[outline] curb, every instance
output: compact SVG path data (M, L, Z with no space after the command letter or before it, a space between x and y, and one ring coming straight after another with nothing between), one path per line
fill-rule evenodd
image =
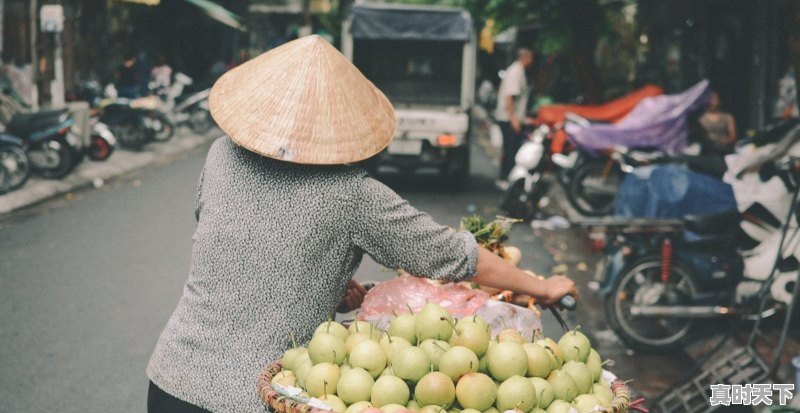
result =
M13 212L71 192L80 189L91 186L100 186L106 181L113 178L165 160L211 142L223 134L219 129L214 128L202 135L183 135L178 133L169 141L162 143L151 143L147 145L140 151L131 151L118 147L107 161L96 162L85 159L67 176L59 180L42 179L34 174L22 188L0 196L0 218Z

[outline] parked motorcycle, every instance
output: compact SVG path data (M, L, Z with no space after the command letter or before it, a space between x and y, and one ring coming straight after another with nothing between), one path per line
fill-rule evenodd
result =
M84 153L81 142L70 130L75 120L64 110L52 110L29 113L17 113L6 126L6 132L22 140L32 167L42 176L49 179L57 179L66 176L82 160Z
M798 260L793 256L797 249L797 225L794 214L797 203L799 157L774 166L789 183L793 194L785 218L771 236L772 243L764 241L753 249L753 241L742 229L746 223L762 228L775 227L773 223L760 221L753 213L742 214L736 209L701 215L689 215L679 218L606 218L582 223L607 235L606 262L599 269L597 289L605 296L605 310L608 324L628 346L642 350L659 351L676 347L688 337L697 319L727 317L741 317L752 319L769 316L783 309L791 300L793 285L798 281ZM758 306L765 294L769 295L769 306L764 310Z
M23 144L22 140L11 135L0 132L0 195L17 189L23 185L31 175L31 166Z
M184 92L185 88L194 82L191 78L182 73L177 73L174 81L167 90L164 96L164 100L160 110L173 125L178 126L187 125L194 132L200 134L205 133L213 126L213 122L208 104L208 98L210 93L210 89L205 89L198 92L189 94L184 96Z
M118 98L116 89L113 84L108 84L104 90L105 98L101 100L93 112L92 117L107 125L112 133L123 147L136 150L153 141L167 141L174 135L174 124L162 110L163 102L159 96L154 95L133 99Z
M93 113L93 117L99 122L107 126L110 131L124 148L139 149L146 144L155 140L156 132L159 125L155 125L150 115L151 111L131 106L130 101L123 99L104 100L98 109Z
M163 142L167 141L173 137L176 126L173 121L164 110L163 102L159 96L152 95L131 100L129 103L131 110L141 111L146 115L148 127L153 130L153 140L157 142Z

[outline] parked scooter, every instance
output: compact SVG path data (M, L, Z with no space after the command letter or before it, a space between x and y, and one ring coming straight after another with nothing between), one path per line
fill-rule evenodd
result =
M91 124L90 141L89 147L86 150L87 155L91 160L98 161L103 161L108 159L114 151L117 145L117 141L111 129L104 123L100 122L96 116L89 119Z
M23 185L31 175L31 166L23 144L22 140L11 135L0 132L0 195L17 189Z
M131 149L139 149L148 143L154 141L155 131L151 126L152 124L147 113L143 111L132 109L128 101L116 100L107 101L102 102L93 115L97 117L98 121L108 126L112 133L123 147Z
M147 118L148 127L153 130L153 140L157 142L163 142L171 139L174 135L176 125L164 110L164 104L160 97L152 95L131 100L127 102L132 110L141 111Z
M23 144L34 170L45 178L56 179L66 176L82 160L84 153L81 142L70 130L75 120L64 110L53 110L28 113L17 113L6 126L6 132L22 140Z
M210 93L210 89L206 89L184 96L183 92L186 87L191 85L193 81L190 77L182 73L176 73L174 81L166 91L164 95L164 101L160 109L170 123L175 126L188 125L191 130L196 133L201 134L207 131L213 126L213 122L208 104L208 98Z
M121 98L117 98L117 92L113 85L109 84L105 90L106 98L100 101L98 107L94 109L92 114L93 122L98 121L106 125L110 131L123 147L134 149L139 149L148 143L155 141L163 141L171 138L173 129L172 123L158 110L161 104L160 98L156 96L150 96L133 100ZM102 136L98 127L96 134Z

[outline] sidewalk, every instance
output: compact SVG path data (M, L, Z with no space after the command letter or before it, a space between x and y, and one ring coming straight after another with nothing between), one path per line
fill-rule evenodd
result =
M107 180L144 167L170 158L205 144L222 135L220 129L214 128L202 135L191 134L186 128L178 128L174 137L169 141L162 143L153 143L146 145L141 151L131 151L118 147L108 160L101 162L96 162L86 159L74 170L67 176L59 180L42 179L34 173L25 185L17 190L0 196L0 216L88 186L101 186Z

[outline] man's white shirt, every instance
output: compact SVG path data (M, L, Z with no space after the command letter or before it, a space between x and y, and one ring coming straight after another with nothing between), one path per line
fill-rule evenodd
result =
M497 106L495 112L495 120L506 122L510 120L510 116L506 107L506 101L508 96L512 96L514 101L514 106L517 118L520 122L524 121L529 92L524 66L518 61L514 61L506 70L501 81L498 93Z

